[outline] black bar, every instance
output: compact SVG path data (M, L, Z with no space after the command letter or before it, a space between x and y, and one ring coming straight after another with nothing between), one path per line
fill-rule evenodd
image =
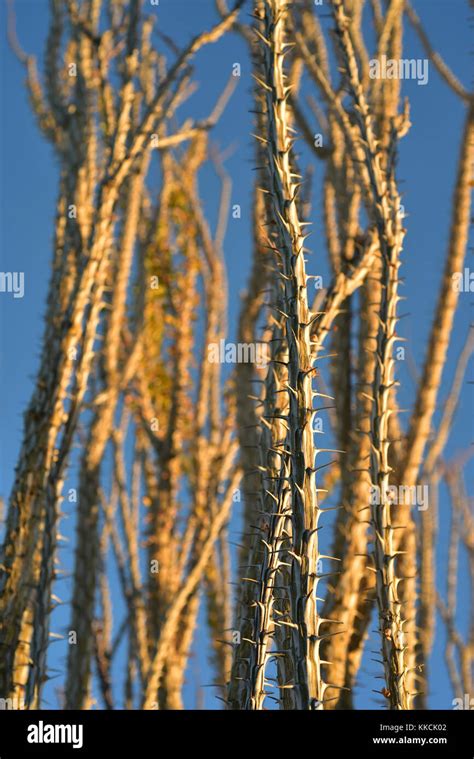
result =
M268 712L188 711L179 712L139 711L43 711L0 711L0 759L20 759L31 756L64 757L103 756L107 759L165 756L180 757L183 751L225 757L228 752L240 754L240 759L268 756L269 749L276 749L280 758L286 750L292 758L302 753L323 759L342 757L350 752L350 756L451 757L461 759L474 757L474 723L472 711L395 712L383 711ZM59 742L48 742L50 738L70 741L76 744ZM42 743L28 742L32 740L43 739Z

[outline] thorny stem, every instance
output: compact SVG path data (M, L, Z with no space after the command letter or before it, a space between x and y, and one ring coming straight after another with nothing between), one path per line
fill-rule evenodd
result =
M400 580L396 572L396 553L390 501L388 491L390 480L389 445L390 394L394 386L393 372L394 368L393 347L397 338L398 272L404 233L400 218L400 202L393 175L393 159L387 162L385 172L382 168L382 159L373 130L373 121L360 84L357 66L347 26L347 21L340 0L332 0L338 35L347 70L347 78L357 110L356 115L366 159L372 191L374 215L378 228L382 258L380 321L375 352L376 362L372 394L373 407L371 427L372 445L371 460L372 482L380 496L378 505L373 498L372 517L374 532L374 552L376 575L376 587L386 687L384 692L392 709L410 709L409 695L406 688L407 669L404 625L398 587ZM393 126L391 150L395 149L397 135Z

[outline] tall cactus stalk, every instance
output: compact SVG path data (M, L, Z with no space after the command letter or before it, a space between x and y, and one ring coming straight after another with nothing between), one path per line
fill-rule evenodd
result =
M283 282L283 309L284 335L287 345L288 378L286 390L289 399L286 444L279 454L285 464L280 486L291 503L292 540L291 592L291 634L295 655L295 681L293 685L296 709L322 709L325 687L322 680L319 650L321 621L316 600L319 568L318 525L320 513L317 497L315 466L317 451L314 445L312 423L315 413L313 409L314 350L311 344L312 315L308 306L307 279L304 255L304 236L296 202L297 184L290 160L293 139L288 130L289 114L284 66L285 53L287 49L287 29L288 5L281 0L270 0L265 3L262 48L265 81L263 85L267 102L268 130L266 137L270 191L275 225L275 245L281 264L280 276ZM269 550L273 556L280 549L275 545ZM278 526L274 531L277 540L281 534ZM284 514L284 501L278 509Z
M407 689L407 671L404 621L398 587L401 579L397 574L397 555L391 502L389 496L390 473L389 452L390 445L389 420L392 410L390 400L395 383L393 350L396 339L397 309L400 298L398 291L398 272L404 235L400 215L400 200L394 179L395 153L398 135L393 122L387 160L383 160L382 150L375 139L373 118L364 96L346 17L340 0L332 0L341 52L346 65L347 79L356 108L356 119L359 131L359 139L365 154L372 200L373 216L378 230L382 262L381 281L382 286L379 316L379 326L375 348L376 362L371 397L373 405L371 419L371 465L372 485L377 488L379 499L373 499L372 520L374 531L374 555L376 575L376 590L379 613L379 622L386 687L384 693L392 709L410 709L410 698Z

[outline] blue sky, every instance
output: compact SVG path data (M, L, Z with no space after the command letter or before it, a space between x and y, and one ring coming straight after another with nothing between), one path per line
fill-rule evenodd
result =
M21 438L22 415L31 393L38 360L51 256L58 167L52 149L38 132L26 98L23 69L11 53L2 30L0 38L2 49L0 76L1 119L0 132L0 159L3 179L0 184L0 270L25 272L25 296L19 300L6 293L0 294L0 399L3 435L0 445L0 496L8 497ZM412 81L404 82L404 93L410 98L412 128L401 144L398 175L408 218L402 270L407 316L400 328L417 368L421 367L447 247L453 185L464 114L463 106L430 65L428 84L423 87ZM231 34L199 55L196 62L196 79L201 86L186 108L199 118L208 114L228 79L234 61L242 64L239 85L212 137L222 150L233 147L225 166L233 181L232 202L242 206L242 219L230 219L225 249L228 272L230 306L229 321L230 337L235 335L240 293L245 287L251 248L250 228L253 174L251 167L253 152L251 106L252 80L247 48L238 35ZM414 5L435 48L440 52L467 88L472 87L472 32L468 28L469 8L466 0L417 0ZM156 14L158 27L182 46L198 31L210 26L216 19L213 0L163 0L149 11ZM24 49L40 57L48 25L48 4L46 0L16 0L18 36ZM317 163L312 219L314 226L310 243L313 253L309 266L311 273L327 273L322 228L322 214L318 189L323 167ZM444 396L472 315L469 292L461 295L455 331L443 384ZM442 657L442 635L434 648L432 708L450 708L452 697ZM451 455L472 442L473 396L465 392L449 448ZM370 689L380 687L373 675L380 674L375 664L365 661L356 703L362 708L375 708L376 700ZM215 219L218 204L217 185L210 172L203 172L202 193L212 223ZM203 636L199 633L189 679L197 668L201 682L211 682ZM414 385L406 365L400 368L402 407L412 407ZM406 28L404 57L425 57L413 30ZM55 615L54 630L66 626L70 610L66 606ZM52 667L64 667L64 652L58 644L51 656ZM196 685L191 681L185 692L188 708L195 704ZM445 532L448 517L441 501L440 535ZM439 572L444 572L447 546L440 545ZM218 706L209 689L205 689L205 705L210 708ZM0 6L0 29L6 30L4 1ZM74 519L68 519L61 531L72 535ZM70 556L63 552L64 565L70 568ZM67 582L59 595L68 600ZM48 688L48 696L54 706L54 688ZM237 531L239 524L236 513L231 526ZM303 146L302 160L309 158Z

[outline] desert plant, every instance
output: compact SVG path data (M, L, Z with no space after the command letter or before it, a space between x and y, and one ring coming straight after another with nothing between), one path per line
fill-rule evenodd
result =
M446 637L445 663L456 699L472 689L473 639L471 610L466 634L460 601L466 579L472 584L473 529L468 481L471 451L452 451L457 411L466 398L465 381L473 351L472 328L458 350L455 317L461 298L453 280L465 267L469 238L474 140L473 97L433 46L418 15L407 0L365 4L360 0L332 0L322 15L310 0L255 0L251 16L239 12L246 3L216 0L217 23L180 48L137 0L51 0L43 76L17 41L11 2L8 38L24 69L31 106L42 134L53 146L59 171L53 255L39 366L24 423L17 468L4 523L0 559L0 698L23 700L26 708L42 708L51 671L51 629L62 571L61 501L74 511L72 590L66 665L58 701L65 709L184 709L187 679L201 685L190 669L198 646L207 653L215 695L233 711L354 709L356 684L381 696L383 707L400 711L427 707L432 678L431 655L439 621ZM404 337L401 308L406 234L398 159L411 124L401 76L372 76L373 62L402 59L406 24L411 25L432 67L465 109L444 272L419 374L413 357L412 381L394 356ZM246 98L239 76L231 76L207 118L181 117L197 109L195 54L234 32L253 77L252 209L238 245L251 251L247 285L236 310L226 268L233 258L227 230L234 189L226 152L213 138L230 97ZM381 688L363 671L371 620L375 614ZM410 496L421 480L429 486L430 507L417 513ZM220 351L235 334L240 351L227 368ZM442 509L450 515L449 531L438 528ZM445 573L438 558L446 550L449 562ZM399 407L406 395L413 399L412 409ZM450 373L451 350L459 354Z

